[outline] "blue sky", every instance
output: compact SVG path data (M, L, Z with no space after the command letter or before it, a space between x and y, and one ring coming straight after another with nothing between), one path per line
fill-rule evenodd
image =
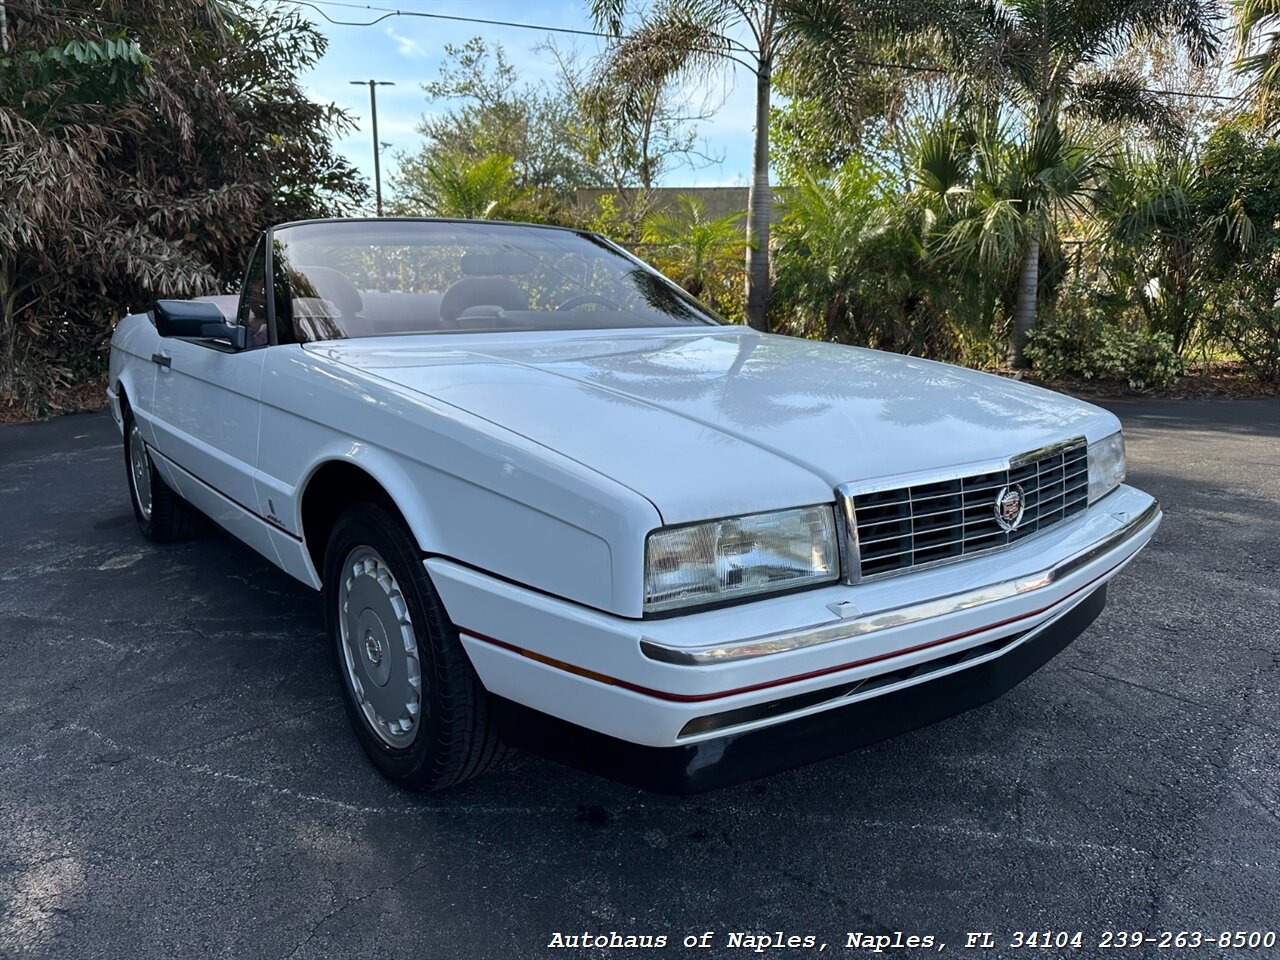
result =
M311 7L298 7L330 40L328 51L317 66L302 78L305 89L314 99L336 103L357 118L360 129L337 142L340 150L372 181L373 169L368 87L351 86L349 80L391 80L396 86L378 88L379 140L391 146L382 150L384 195L389 174L394 173L396 151L416 151L423 139L413 129L425 113L443 112L448 105L429 102L420 85L437 77L445 43L462 44L475 35L501 44L521 77L535 82L554 77L554 62L534 48L548 36L542 31L395 15L370 26L341 26L329 22ZM669 185L746 185L750 171L755 86L746 70L728 63L723 77L707 86L683 91L689 102L718 104L713 119L697 124L711 156L723 156L723 162L696 169L673 169L664 180ZM580 29L593 29L587 0L350 0L317 4L332 19L369 22L390 9L539 24ZM561 49L576 49L584 58L599 52L602 42L591 37L556 36Z

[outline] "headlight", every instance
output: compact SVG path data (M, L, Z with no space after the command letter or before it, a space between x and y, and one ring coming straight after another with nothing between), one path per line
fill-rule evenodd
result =
M650 533L646 545L645 612L656 612L684 606L712 603L837 579L839 575L838 547L833 507L823 505L660 529Z
M1126 475L1125 445L1122 432L1117 432L1103 439L1089 444L1088 451L1089 484L1088 497L1090 504L1096 502L1123 482Z

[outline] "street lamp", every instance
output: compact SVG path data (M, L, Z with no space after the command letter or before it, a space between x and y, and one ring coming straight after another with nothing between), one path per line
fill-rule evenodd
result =
M388 86L395 85L394 82L384 81L376 81L372 79L366 81L349 81L353 85L368 85L370 93L372 129L375 184L376 210L380 218L383 214L380 168L380 147L377 124L376 90L377 86Z

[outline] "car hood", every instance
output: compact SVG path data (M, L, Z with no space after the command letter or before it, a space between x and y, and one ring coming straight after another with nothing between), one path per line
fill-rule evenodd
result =
M1115 417L1102 409L1052 392L991 375L911 357L756 332L739 326L695 330L421 336L340 341L309 345L308 350L410 392L425 395L489 420L604 474L652 500L667 524L832 500L837 483L868 481L1004 458L1081 434L1093 441L1119 428Z

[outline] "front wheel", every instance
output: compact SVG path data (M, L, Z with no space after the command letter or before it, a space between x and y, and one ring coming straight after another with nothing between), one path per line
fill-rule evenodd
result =
M349 719L366 754L383 774L405 788L427 791L451 786L479 774L497 757L500 747L490 719L489 696L477 677L423 565L419 548L399 517L381 503L358 502L337 520L325 556L324 599L326 620Z
M146 538L155 542L166 543L186 539L199 533L203 527L203 515L169 488L159 474L151 458L149 449L138 425L130 410L124 411L124 452L128 483L134 514L140 531Z

